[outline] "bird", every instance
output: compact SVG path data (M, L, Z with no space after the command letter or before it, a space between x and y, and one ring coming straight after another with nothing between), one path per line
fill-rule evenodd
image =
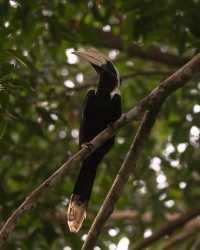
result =
M120 85L120 76L118 71L109 57L96 49L92 48L83 51L74 51L73 53L91 64L99 76L99 81L96 89L90 89L87 93L82 108L79 133L79 147L90 147L89 141L93 139L96 135L106 128L112 125L121 115L121 97L119 89ZM113 136L97 149L82 162L81 168L71 196L69 202L67 213L67 219L69 230L75 234L79 231L86 216L88 206L97 170L98 167L103 158L108 152L114 144L115 136Z

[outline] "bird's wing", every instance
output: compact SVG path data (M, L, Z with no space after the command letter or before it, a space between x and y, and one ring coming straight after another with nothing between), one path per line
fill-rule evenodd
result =
M85 128L84 130L85 126L86 118L88 111L88 109L93 105L90 105L92 100L95 96L95 90L89 90L86 96L84 101L82 110L81 115L80 123L79 136L79 146L84 143L87 142L87 135L85 133Z
M121 96L118 94L114 94L114 96L112 98L112 114L110 118L111 120L108 122L113 122L117 120L121 115L122 113L121 100Z

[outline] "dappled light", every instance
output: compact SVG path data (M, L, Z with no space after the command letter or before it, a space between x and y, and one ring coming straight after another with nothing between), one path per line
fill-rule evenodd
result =
M173 222L185 212L198 208L200 195L200 68L198 63L180 74L179 78L171 77L171 88L159 104L159 98L166 89L167 84L158 89L158 86L171 76L190 60L197 54L200 48L200 27L200 0L186 1L119 0L115 1L74 1L66 0L38 1L2 0L0 4L0 44L0 173L0 221L1 227L11 214L27 197L34 190L68 160L75 161L67 170L60 175L55 174L55 180L46 183L44 189L33 200L31 206L24 207L19 213L19 217L8 231L3 249L34 250L38 249L61 250L79 250L87 240L91 226L100 210L102 204L116 177L121 181L109 210L110 215L91 235L97 234L93 250L134 250L138 243L145 241L166 224ZM133 117L126 122L127 116L118 127L113 127L113 122L108 124L108 131L116 135L115 143L98 167L93 190L87 209L87 216L79 233L75 234L70 232L67 225L67 209L72 191L83 159L87 154L85 150L93 150L93 146L83 147L79 145L81 113L85 105L84 101L88 90L97 87L99 76L91 65L72 53L78 50L84 51L89 48L96 48L112 60L120 74L120 90L123 114L133 109ZM150 132L145 134L135 147L129 166L127 175L119 169L124 166L131 153L130 147L139 133L144 115L149 112L154 115L156 101L159 112L155 117L155 123ZM184 233L188 232L188 228L185 224L169 232L145 247L136 248L136 250L154 250L173 239L177 232ZM200 227L196 226L194 231L168 249L181 250L193 249L194 245L200 248L198 231ZM145 99L153 90L160 90L153 98ZM82 150L78 158L73 158L80 148ZM172 91L174 85L179 84L179 90ZM101 113L102 102L97 112Z

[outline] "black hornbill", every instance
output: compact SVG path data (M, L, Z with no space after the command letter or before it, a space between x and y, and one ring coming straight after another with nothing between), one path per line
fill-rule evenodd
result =
M89 147L88 142L104 129L110 125L121 116L121 98L119 94L116 90L118 90L120 83L119 73L109 58L95 49L90 49L84 52L78 51L73 53L86 60L90 63L99 75L99 82L96 90L89 90L87 94L83 106L79 134L79 145ZM86 216L86 212L96 174L97 167L105 155L107 153L114 143L114 136L107 141L88 157L83 161L79 175L74 188L72 196L71 196L68 208L68 225L71 232L78 232Z

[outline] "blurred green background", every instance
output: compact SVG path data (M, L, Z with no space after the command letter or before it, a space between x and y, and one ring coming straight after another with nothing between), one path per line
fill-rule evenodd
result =
M109 0L105 1L51 0L8 1L0 0L0 222L1 224L29 193L51 174L71 155L78 150L78 135L80 111L88 88L95 85L97 78L96 74L90 66L70 53L76 49L94 47L107 54L115 63L122 77L121 91L123 102L123 112L127 111L145 96L163 80L199 51L200 45L200 2L196 0ZM130 177L123 194L116 205L115 215L124 215L123 219L111 218L104 228L95 249L126 250L128 245L150 235L154 229L161 226L172 217L198 205L200 196L200 124L200 79L197 75L188 85L171 96L164 105L134 174ZM70 233L66 225L65 211L78 171L78 166L44 196L40 200L36 207L23 216L3 249L8 250L61 250L80 249L86 234L126 154L138 126L138 122L135 121L121 129L117 136L115 145L99 167L98 173L89 207L88 217L79 233L75 235ZM184 244L178 245L172 249L190 249L195 240L196 235L192 235ZM147 249L157 249L162 240Z

